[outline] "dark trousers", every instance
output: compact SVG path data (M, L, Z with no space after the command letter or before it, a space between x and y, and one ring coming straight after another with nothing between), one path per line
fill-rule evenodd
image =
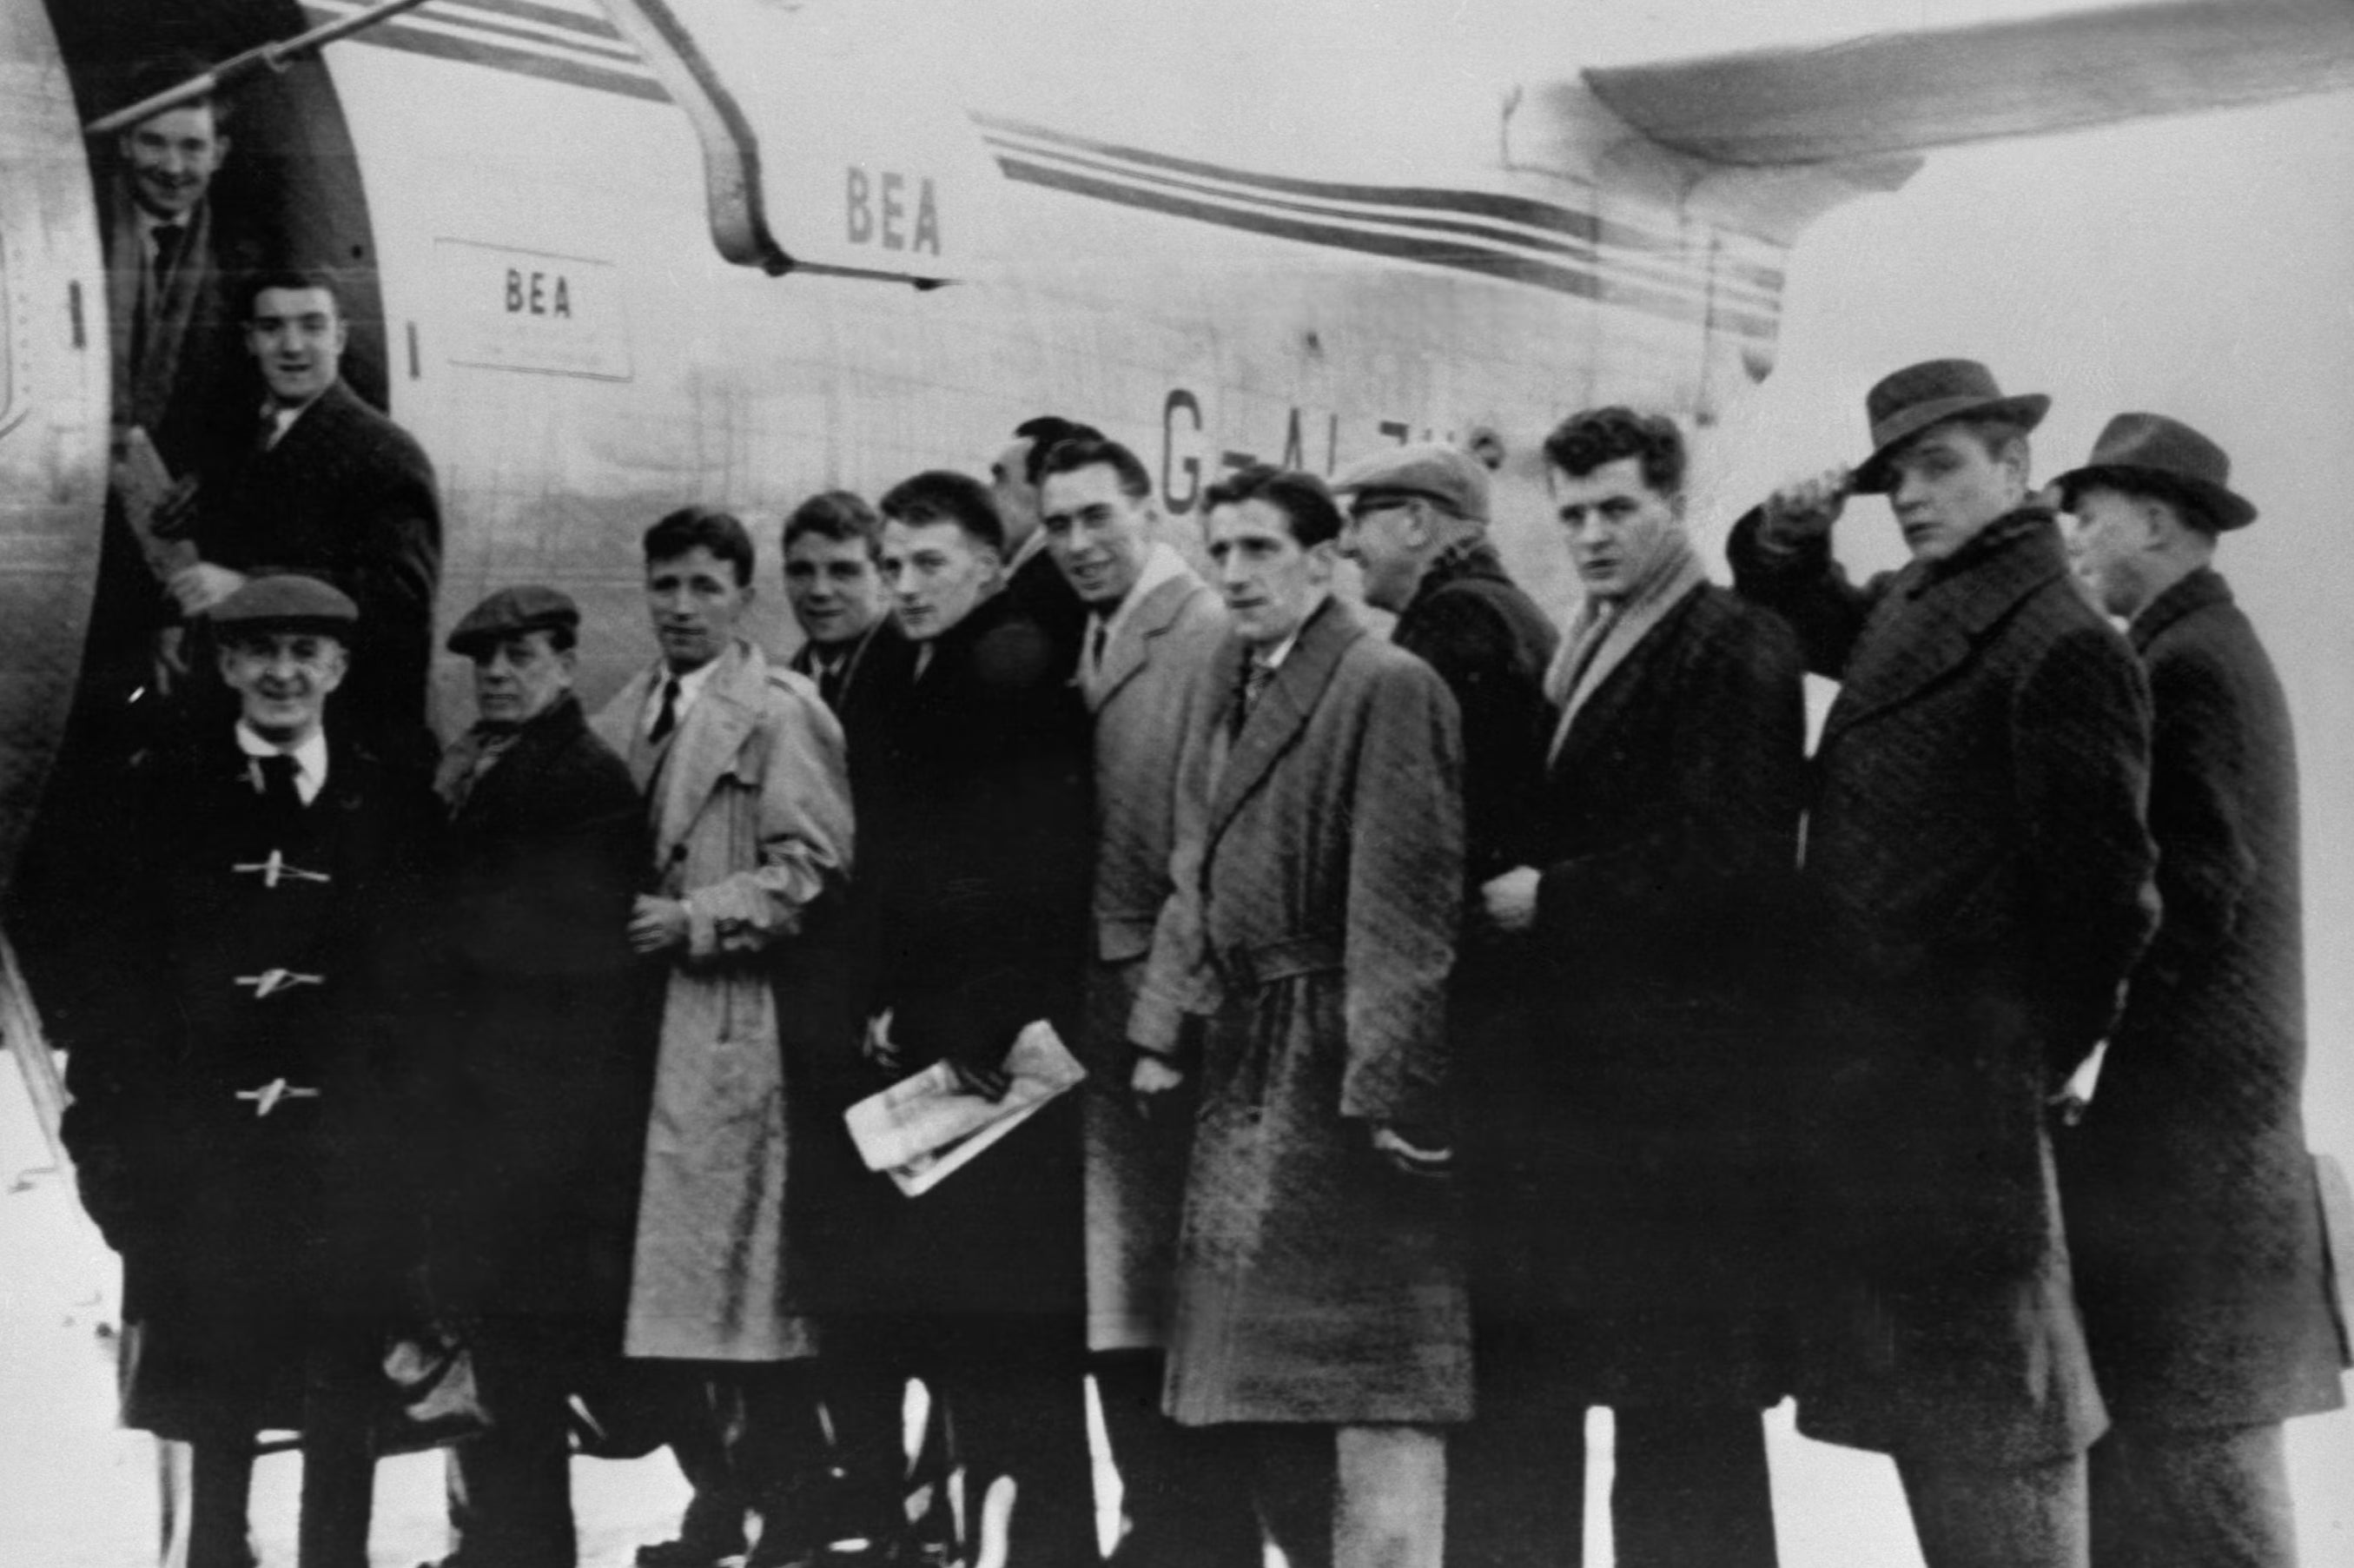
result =
M901 1388L908 1377L921 1378L946 1413L952 1455L964 1470L966 1560L976 1560L984 1509L993 1482L1011 1479L1014 1496L1007 1526L1007 1568L1092 1568L1097 1560L1085 1400L1084 1323L1076 1315L995 1313L876 1314L846 1314L825 1324L825 1375L843 1467L855 1477L898 1473L898 1463L883 1457L882 1391ZM864 1419L847 1422L833 1391L845 1382L864 1388ZM896 1457L898 1440L895 1403L887 1440ZM867 1512L880 1511L870 1490Z
M448 1504L453 1550L448 1568L575 1568L577 1543L569 1488L570 1449L567 1400L589 1351L583 1327L574 1319L536 1316L492 1316L476 1320L472 1336L474 1370L491 1429L448 1450Z
M2096 1568L2292 1568L2297 1556L2282 1424L2267 1424L2178 1430L2119 1423L2089 1453L2091 1563Z
M1926 1568L2087 1568L2087 1462L2082 1453L2025 1467L1995 1468L1902 1457L1896 1461Z
M1560 1372L1571 1352L1533 1325L1483 1325L1479 1334L1475 1418L1450 1437L1447 1568L1573 1568L1583 1560L1585 1395ZM1763 1414L1738 1406L1615 1405L1616 1480L1609 1503L1619 1568L1774 1568L1776 1559Z
M1245 1467L1244 1487L1253 1498L1267 1535L1292 1568L1442 1568L1447 1523L1447 1438L1442 1427L1405 1425L1238 1424L1201 1429L1226 1445L1228 1455Z
M1089 1361L1101 1405L1110 1457L1120 1478L1127 1530L1112 1554L1119 1568L1259 1568L1264 1552L1245 1481L1215 1428L1187 1428L1171 1420L1161 1411L1166 1357L1157 1350L1097 1353Z
M814 1539L816 1500L828 1465L812 1370L808 1361L747 1363L679 1361L651 1364L652 1383L663 1409L662 1429L693 1494L681 1528L680 1540L722 1556L744 1550L748 1514L758 1514L766 1545L760 1555L773 1558L787 1542Z
M375 1325L351 1319L301 1324L303 1398L298 1560L300 1568L366 1568L376 1454L375 1415L382 1383L382 1336ZM248 1508L257 1433L267 1392L268 1370L257 1365L246 1387L231 1391L191 1444L191 1493L187 1568L249 1568Z

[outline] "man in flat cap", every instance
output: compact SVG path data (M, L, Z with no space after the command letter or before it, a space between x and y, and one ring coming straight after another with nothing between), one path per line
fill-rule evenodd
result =
M2151 845L2142 820L2149 736L2147 689L2129 648L2075 590L2054 514L2030 499L2028 434L2049 407L2043 396L2007 397L1979 363L1938 359L1892 374L1868 395L1873 451L1860 467L1789 486L1736 523L1730 548L1739 591L1789 620L1814 671L1843 681L1819 743L1804 874L1817 992L1807 1036L1819 1051L1805 1131L1820 1184L1819 1276L1798 1393L1802 1431L1894 1456L1929 1567L2082 1563L2086 1547L2085 1451L2106 1424L2071 1290L2045 1103L2112 1026L2122 982L2155 924ZM1912 562L1857 588L1832 560L1829 530L1848 492L1888 494Z
M193 1500L186 1558L191 1568L247 1568L247 1497L257 1431L299 1425L303 1439L301 1561L304 1568L366 1568L374 1456L371 1427L393 1286L412 1260L414 1210L393 1152L393 1075L412 1032L395 1012L417 989L413 947L432 810L424 782L376 759L325 717L358 617L350 599L319 580L285 574L253 577L213 610L219 670L239 713L172 751L143 754L131 768L110 853L89 871L122 893L85 938L114 979L101 1003L78 1015L69 1039L68 1139L89 1213L124 1260L124 1423L192 1444ZM299 1386L299 1408L274 1394Z
M435 783L449 817L434 893L446 1028L435 1033L421 1100L434 1108L420 1165L429 1175L436 1298L474 1324L475 1366L492 1428L451 1450L452 1568L573 1568L576 1543L568 1492L567 1393L620 1357L652 1042L626 928L651 856L643 807L623 759L589 730L573 688L578 610L562 592L533 585L497 590L466 615L446 642L473 665L477 722L447 747Z
M2125 620L2148 674L2155 717L2148 821L2158 846L2162 922L2133 978L2090 1105L2059 1146L2078 1296L2096 1373L2114 1424L2091 1452L2092 1556L2096 1568L2181 1564L2283 1568L2296 1559L2282 1435L2285 1418L2340 1406L2340 1343L2328 1308L2322 1231L2299 1104L2306 1054L2296 764L2290 715L2272 662L2212 562L2221 535L2253 522L2257 509L2229 487L2228 456L2201 434L2166 416L2128 412L2110 421L2085 464L2053 482L2074 521L2070 542L2081 580L2103 610Z
M1477 915L1528 1001L1523 1017L1475 1067L1487 1090L1467 1147L1487 1266L1476 1279L1478 1410L1454 1445L1452 1568L1547 1568L1577 1562L1583 1540L1585 1406L1612 1407L1617 1454L1610 1505L1619 1568L1772 1568L1776 1554L1763 1413L1788 1392L1782 1285L1788 1245L1787 982L1775 960L1804 797L1803 669L1795 639L1777 618L1709 583L1685 528L1685 441L1669 418L1612 406L1573 414L1545 440L1549 492L1585 595L1547 681L1559 716L1544 747L1542 798L1524 828L1524 858L1484 885Z

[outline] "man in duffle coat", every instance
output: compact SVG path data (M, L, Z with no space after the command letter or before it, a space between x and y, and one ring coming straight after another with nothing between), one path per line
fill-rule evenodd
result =
M1794 874L1805 782L1803 667L1795 639L1777 619L1708 582L1684 528L1685 443L1670 419L1611 407L1572 416L1544 443L1552 494L1586 595L1548 681L1560 715L1550 741L1531 859L1487 883L1482 915L1507 936L1536 1000L1507 1063L1495 1064L1479 1131L1495 1144L1481 1218L1510 1254L1481 1318L1479 1415L1457 1443L1455 1564L1575 1564L1583 1545L1584 1407L1604 1403L1617 1416L1614 1537L1619 1564L1768 1568L1776 1561L1762 1411L1788 1392L1782 1258L1793 1223L1788 1163L1789 1034L1775 938Z
M1129 1033L1140 1053L1131 1081L1148 1107L1194 1076L1200 1097L1181 1233L1166 1407L1181 1424L1222 1427L1274 1541L1299 1568L1437 1568L1445 1516L1445 1426L1470 1414L1469 1314L1452 1185L1447 996L1463 896L1461 756L1454 703L1428 664L1369 635L1331 592L1341 514L1319 479L1253 467L1205 493L1210 553L1234 628L1212 668L1214 700L1198 706L1181 757L1173 895L1164 909Z
M1083 1100L1089 1352L1112 1457L1120 1476L1126 1530L1113 1553L1124 1568L1256 1568L1262 1552L1247 1500L1225 1486L1205 1438L1168 1420L1161 1409L1174 1253L1189 1142L1183 1117L1140 1119L1129 1093L1128 1019L1140 985L1156 919L1169 894L1178 755L1193 707L1208 696L1207 666L1227 622L1217 596L1157 533L1150 478L1135 453L1115 441L1067 439L1044 454L1039 482L1045 547L1089 609L1076 680L1092 718L1096 828L1083 1060L1089 1074Z
M1739 592L1789 620L1814 670L1844 681L1819 745L1803 876L1818 992L1807 1033L1821 1054L1806 1097L1822 1242L1799 1385L1800 1429L1814 1436L1893 1455L1929 1567L2082 1563L2086 1546L2084 1452L2106 1424L2073 1299L2045 1103L2110 1028L2123 980L2154 926L2153 853L2143 819L2149 731L2147 687L2129 648L2075 590L2052 512L2030 499L2028 433L2049 407L2043 396L2006 397L1978 363L1939 359L1884 377L1867 397L1874 450L1856 471L1796 483L1737 522L1730 546ZM1913 561L1857 589L1830 558L1829 526L1848 490L1888 494Z
M779 1005L779 990L811 955L802 939L819 906L838 897L851 869L853 816L842 729L810 681L774 664L736 629L754 595L754 544L730 514L694 505L664 516L644 536L648 608L662 657L627 683L593 722L598 735L624 758L647 802L653 851L628 930L634 951L666 967L624 1335L625 1354L668 1364L678 1398L671 1443L697 1494L678 1541L645 1548L641 1560L690 1568L743 1550L746 1510L763 1518L755 1564L795 1560L817 1518L798 1495L823 1467L813 1387L802 1364L815 1351L804 1255L789 1220L788 1181L794 1141L818 1134L806 1085L811 1020Z
M429 1182L430 1277L438 1300L472 1325L476 1371L491 1428L451 1450L450 1568L573 1568L576 1552L566 1399L620 1358L652 1060L651 989L627 942L627 923L650 861L645 810L624 761L591 732L572 685L579 611L562 592L528 585L494 591L460 620L446 646L473 663L478 720L446 748L435 784L449 815L435 886L440 991L449 1026L419 1050L429 1058L419 1091L429 1142L414 1152Z
M239 700L238 716L135 759L123 784L122 831L86 870L122 893L113 916L85 934L113 983L68 1038L69 1105L62 1128L90 1213L123 1260L123 1424L192 1444L188 1568L248 1568L248 1499L257 1432L298 1425L303 1436L301 1568L366 1568L384 1346L421 1247L400 1150L400 1062L420 1030L407 1000L417 992L419 906L436 816L427 782L378 761L324 715L358 617L351 599L320 580L275 573L255 577L213 610L222 681Z
M2323 1233L2300 1106L2306 1052L2296 756L2287 704L2270 659L2212 563L2221 535L2253 522L2256 507L2229 487L2229 457L2198 431L2159 414L2128 413L2111 420L2084 465L2053 481L2076 522L2070 539L2079 573L2102 609L2124 619L2148 673L2155 716L2149 821L2158 849L2159 929L2136 971L2088 1107L2059 1141L2061 1176L2087 1340L2114 1424L2091 1454L2093 1562L2100 1568L2226 1565L2285 1568L2296 1555L2282 1434L2285 1418L2339 1407L2342 1345L2328 1306Z

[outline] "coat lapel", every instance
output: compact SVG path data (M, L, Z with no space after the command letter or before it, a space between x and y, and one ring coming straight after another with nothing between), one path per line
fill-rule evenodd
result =
M659 793L654 820L656 865L667 865L676 846L682 844L720 778L730 770L757 719L758 693L768 678L763 658L748 644L738 641L725 652L702 694L680 723L657 776Z
M585 725L576 698L565 697L561 705L526 725L512 745L476 782L453 817L454 826L468 827L509 821L517 814L513 806L533 800L538 778Z
M1899 574L1875 609L1864 637L1865 656L1852 664L1826 724L1819 751L1851 726L1905 702L1973 657L1990 628L2007 618L2016 605L2069 570L2051 514L2037 509L1991 524L2003 535L1987 540L1987 550L1938 574L1910 567Z
M1348 649L1364 631L1336 599L1329 599L1313 614L1247 718L1216 782L1208 827L1208 842L1214 845L1244 801L1263 784L1277 760L1295 744ZM1226 725L1245 655L1239 638L1231 638L1217 664L1225 694L1208 720L1214 726Z
M1568 775L1584 766L1584 756L1599 738L1614 732L1628 705L1636 698L1649 670L1670 653L1681 624L1702 596L1698 591L1689 593L1639 639L1578 709L1547 769L1549 777Z
M655 758L644 740L641 723L657 673L652 669L639 672L599 713L589 727L627 762L635 786L642 797L651 781Z
M2168 628L2195 612L2214 605L2233 603L2233 598L2224 579L2211 568L2201 568L2190 574L2159 595L2130 625L2130 640L2137 654L2145 654L2149 647Z
M1090 712L1102 710L1123 685L1147 666L1152 641L1167 633L1194 593L1206 590L1191 573L1163 581L1138 605L1133 615L1106 650L1103 666L1095 683L1086 694Z

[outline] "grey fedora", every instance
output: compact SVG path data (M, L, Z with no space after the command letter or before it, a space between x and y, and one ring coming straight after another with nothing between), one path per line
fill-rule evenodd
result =
M2257 518L2257 507L2228 488L2230 461L2222 448L2181 421L2153 413L2126 413L2115 416L2103 429L2086 463L2054 479L2064 506L2072 507L2080 490L2103 483L2120 490L2189 503L2218 532L2243 527Z
M1853 471L1853 490L1860 493L1882 493L1889 488L1887 461L1901 445L1935 424L1965 416L2006 420L2023 431L2032 429L2044 418L2052 400L2044 394L2005 396L1984 364L1962 358L1922 362L1884 376L1866 396L1873 450Z

